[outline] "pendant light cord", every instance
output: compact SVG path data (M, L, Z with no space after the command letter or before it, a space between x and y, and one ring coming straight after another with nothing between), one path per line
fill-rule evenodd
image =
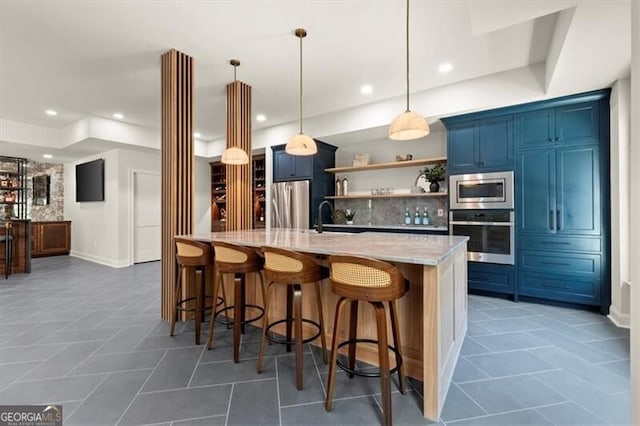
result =
M300 124L300 134L303 134L303 82L302 78L303 74L302 53L302 42L303 36L299 36L300 44L300 52L299 59L300 57L299 70L299 74L300 81L299 79L300 95L299 102Z
M409 0L407 0L406 5L406 96L406 112L410 112L409 98L410 94L409 83Z

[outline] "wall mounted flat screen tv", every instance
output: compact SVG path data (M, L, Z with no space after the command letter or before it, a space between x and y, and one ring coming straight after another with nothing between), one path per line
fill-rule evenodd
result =
M104 201L104 159L99 159L93 161L76 165L76 202L100 201Z

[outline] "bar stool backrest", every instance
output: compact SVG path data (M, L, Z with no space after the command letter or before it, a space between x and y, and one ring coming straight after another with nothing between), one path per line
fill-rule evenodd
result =
M373 301L388 301L397 299L403 296L408 290L408 285L401 273L396 267L386 262L366 257L337 255L329 257L331 272L331 281L332 291L336 294L350 298Z
M185 266L202 266L211 265L213 262L211 248L210 244L192 240L181 238L175 238L177 253L176 257L178 264Z
M265 275L268 280L285 284L293 284L315 282L322 279L321 268L312 257L301 253L290 250L275 247L263 246L261 249L265 258L264 269Z
M263 261L255 249L236 244L217 241L213 243L215 264L220 272L254 272L261 269Z

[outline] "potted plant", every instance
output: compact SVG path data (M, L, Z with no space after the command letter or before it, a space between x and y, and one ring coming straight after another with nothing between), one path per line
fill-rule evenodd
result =
M352 225L353 224L353 220L356 214L356 211L352 211L351 209L346 209L345 215L346 219L346 222L348 225Z
M428 167L421 171L421 175L423 175L426 180L430 182L430 187L429 185L430 192L439 192L439 181L443 181L446 171L444 165L440 163L430 168Z

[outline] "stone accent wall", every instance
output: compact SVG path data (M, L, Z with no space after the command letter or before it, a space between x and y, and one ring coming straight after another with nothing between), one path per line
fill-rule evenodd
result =
M27 217L34 221L59 221L64 220L64 167L62 164L42 163L29 160L27 164ZM49 204L45 206L37 206L33 205L33 176L38 176L41 175L50 175L50 189Z
M396 197L398 198L387 198L361 199L335 200L335 208L344 210L348 209L355 210L354 225L391 226L395 226L404 224L405 211L408 208L412 218L415 212L416 207L418 207L421 215L426 206L430 219L430 225L441 226L446 226L448 213L447 204L447 196L441 197L409 198ZM443 209L444 213L444 217L437 217L437 209Z

